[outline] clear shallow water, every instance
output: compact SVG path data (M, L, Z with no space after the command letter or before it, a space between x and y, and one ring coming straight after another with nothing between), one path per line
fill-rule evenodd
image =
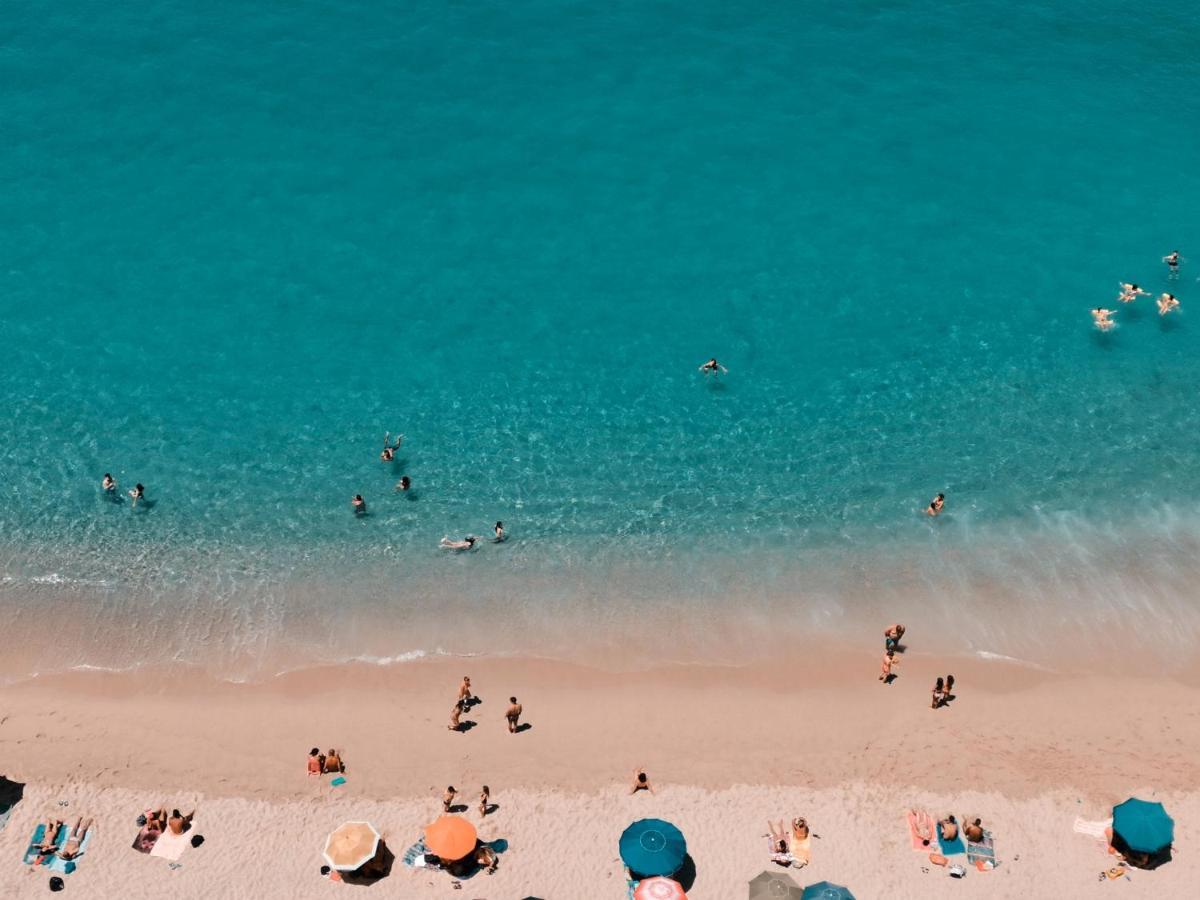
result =
M1200 22L1169 4L849 4L830 10L759 4L572 4L558 0L520 5L216 4L149 3L103 12L89 4L7 4L0 77L2 391L0 599L11 615L17 671L177 658L244 675L295 661L445 652L639 653L629 617L672 636L643 649L657 658L745 658L768 636L859 635L896 617L919 623L935 647L1047 660L1062 642L1190 648L1200 630L1197 403L1200 248L1194 237ZM1118 312L1118 330L1098 336L1086 310L1113 301L1118 278L1180 295L1183 315L1160 321L1148 299ZM97 487L103 472L146 484L155 505L143 514L102 502ZM513 541L452 559L434 549L442 534L482 533L500 517ZM1158 258L1174 247L1197 259L1172 288ZM407 434L399 466L376 460L387 429ZM916 513L938 489L948 493L949 515L933 524ZM718 386L695 372L712 353L732 370ZM354 520L347 500L361 490L372 515ZM401 473L415 479L410 498L391 491Z

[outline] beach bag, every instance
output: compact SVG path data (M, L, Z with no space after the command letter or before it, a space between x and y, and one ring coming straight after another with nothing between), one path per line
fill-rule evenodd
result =
M966 874L965 868L960 865L956 865L948 868L948 873L951 877L958 878L963 878Z

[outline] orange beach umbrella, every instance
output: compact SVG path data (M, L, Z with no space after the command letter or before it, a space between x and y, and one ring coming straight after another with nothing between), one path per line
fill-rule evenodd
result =
M664 877L656 877L641 880L634 893L634 900L688 900L681 885L675 881Z
M477 841L476 828L468 821L458 816L442 815L433 823L424 828L424 841L428 850L441 859L451 861L462 859L474 851Z
M378 849L380 835L370 823L360 822L346 822L329 835L324 852L325 859L332 868L341 871L354 871L373 859Z

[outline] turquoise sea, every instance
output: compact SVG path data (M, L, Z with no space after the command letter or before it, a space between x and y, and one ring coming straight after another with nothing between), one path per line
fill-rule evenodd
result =
M537 653L617 664L797 654L816 640L855 642L874 657L884 625L904 620L916 650L999 654L1054 666L1075 652L1160 652L1164 668L1193 660L1200 624L1200 324L1200 55L1200 21L1189 7L1156 1L1043 3L491 2L9 2L0 11L0 316L5 360L0 368L0 603L5 615L4 675L178 661L238 679L350 657L390 662L430 653ZM1120 308L1112 334L1094 331L1088 309L1114 303L1119 280L1179 295L1182 312L1160 319L1150 297ZM459 556L436 549L442 535L487 534L499 518L512 538ZM148 489L142 510L103 500L103 473ZM406 435L395 465L377 459L387 430ZM1172 282L1160 257L1175 248L1191 258ZM706 380L696 367L714 354L730 374ZM933 522L919 512L941 490L947 513ZM370 515L352 516L349 498L364 494Z

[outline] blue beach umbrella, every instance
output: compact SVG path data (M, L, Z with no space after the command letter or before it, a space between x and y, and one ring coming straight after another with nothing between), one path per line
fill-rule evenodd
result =
M642 819L631 824L622 834L619 843L621 858L631 872L643 876L670 876L682 866L687 853L686 842L681 832L673 824L657 819Z
M1113 809L1113 821L1114 845L1118 838L1131 850L1142 853L1155 854L1169 847L1173 842L1173 820L1166 812L1161 803L1130 798Z
M805 887L802 896L802 900L856 900L847 888L824 881Z

